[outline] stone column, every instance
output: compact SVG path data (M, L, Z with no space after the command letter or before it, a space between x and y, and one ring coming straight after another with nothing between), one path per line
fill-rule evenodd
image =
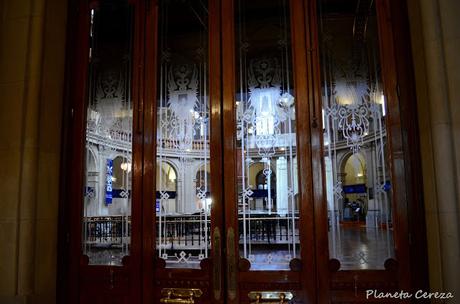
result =
M297 157L294 157L292 160L293 165L292 166L294 170L294 172L290 172L290 174L294 174L294 183L293 188L294 194L298 194L299 190L298 192L298 166Z
M443 51L445 60L449 105L453 144L453 150L456 166L455 170L456 176L457 204L457 213L460 209L460 124L460 62L459 58L460 46L460 23L459 19L460 7L460 1L456 0L438 0L440 11L440 17L443 40Z
M340 199L336 201L337 207L337 208L339 211L339 220L342 220L342 222L344 218L344 214L343 203L344 199ZM336 179L337 178L335 186L340 184L341 188L342 187L346 177L346 173L338 172L337 173Z
M177 178L176 181L176 196L175 201L176 203L174 207L174 212L178 212L180 213L184 212L183 209L184 196L183 185L184 184L182 178ZM168 205L168 210L165 211L167 212L172 212L171 208ZM181 176L183 175L178 175Z
M187 213L191 213L196 211L196 185L194 181L195 179L195 174L192 161L188 160L183 164L185 165L184 170L185 170L183 187L184 187L183 191L184 195L183 202L183 212Z
M422 161L424 180L424 190L427 226L430 272L430 286L435 290L441 289L452 292L458 297L460 293L460 286L458 282L458 270L460 266L459 216L458 155L458 144L460 135L458 114L459 84L459 63L458 58L460 25L458 15L460 4L457 0L426 0L414 1L409 2L413 47L418 95L419 118Z
M56 280L58 192L59 194L60 130L62 110L64 69L66 1L47 0L0 1L0 86L2 109L0 113L0 157L4 166L0 172L0 193L2 193L2 210L0 216L0 303L51 303L55 302Z
M287 165L287 161L285 157L279 157L276 161L276 202L277 208L276 212L281 215L286 215L289 209L288 205L288 178Z
M105 202L106 189L107 167L107 159L110 158L109 154L105 151L103 146L99 146L99 158L98 156L99 161L98 165L99 175L99 193L96 211L96 214L92 215L103 216L109 214L109 206Z
M4 265L0 270L3 274L0 279L0 295L5 294L27 296L33 294L35 281L34 274L36 252L34 242L37 206L37 192L39 157L38 153L39 145L39 130L40 87L42 64L44 16L45 4L43 0L35 1L4 1L0 28L2 49L0 61L1 71L0 86L2 108L1 140L2 144L1 158L5 168L2 169L2 183L5 187L0 191L4 197L3 209L1 217L0 242L0 259Z

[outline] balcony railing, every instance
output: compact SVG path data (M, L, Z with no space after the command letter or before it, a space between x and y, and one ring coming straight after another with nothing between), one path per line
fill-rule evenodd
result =
M160 245L158 237L156 245L168 250L199 249L210 243L211 227L211 222L209 216L204 217L204 214L192 215L162 215L160 219L157 215L157 234L161 236L162 240ZM93 247L121 247L124 245L129 246L131 233L131 216L105 216L103 217L84 217L84 244ZM275 215L264 215L259 214L250 216L247 214L246 219L247 238L255 244L280 244L292 242L292 218ZM239 213L239 233L243 234L243 216ZM296 226L295 231L295 238L298 239L298 230ZM294 219L297 227L298 215ZM244 237L240 237L241 242Z

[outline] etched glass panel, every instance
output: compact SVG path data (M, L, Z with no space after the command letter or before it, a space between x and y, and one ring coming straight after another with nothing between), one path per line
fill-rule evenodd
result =
M293 94L289 5L289 1L248 1L238 0L236 4L236 51L237 75L236 110L238 182L238 208L240 256L250 261L252 270L272 270L289 269L289 261L299 256L298 197L295 114L295 102Z
M391 202L391 186L388 163L385 97L382 84L375 2L352 0L344 2L339 5L334 1L320 0L320 36L321 50L324 150L329 227L329 241L330 257L340 261L341 269L383 269L385 260L394 256L394 250Z
M206 2L200 1L162 0L159 4L160 10L159 31L159 82L157 112L157 137L156 214L157 236L156 246L159 257L165 260L167 267L182 268L199 268L201 261L210 255L210 213L212 202L210 191L209 101L208 96L208 10Z
M82 237L83 251L89 258L89 264L106 265L121 265L122 257L129 254L130 246L131 187L132 139L132 103L130 97L131 59L131 10L127 1L102 1L98 8L90 11L91 26L90 31L89 100L87 109L85 179Z

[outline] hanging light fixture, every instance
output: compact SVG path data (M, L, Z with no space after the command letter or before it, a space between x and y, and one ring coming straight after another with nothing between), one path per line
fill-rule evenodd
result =
M124 171L131 172L132 168L132 164L129 162L123 162L122 164L121 162L120 168Z

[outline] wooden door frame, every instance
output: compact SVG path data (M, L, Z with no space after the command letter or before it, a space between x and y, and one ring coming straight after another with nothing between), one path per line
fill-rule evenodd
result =
M307 62L306 77L308 80L307 88L310 111L310 116L305 118L310 122L310 132L311 158L306 161L311 161L311 187L313 203L314 241L316 265L315 265L317 296L317 303L330 303L330 280L328 263L329 263L328 220L328 215L326 197L324 156L323 129L322 113L321 76L319 41L318 12L316 0L304 0L305 26L305 46Z
M392 198L395 249L396 258L385 261L385 270L354 270L338 271L338 261L334 259L326 260L328 250L327 237L327 205L320 193L325 191L324 181L318 176L313 179L315 198L315 218L318 286L320 303L346 301L363 301L366 289L415 291L420 289L428 291L427 254L421 173L415 85L413 71L407 8L405 1L395 0L375 0L378 22L379 46L384 90L388 101L387 124L392 186ZM310 65L313 69L313 99L317 109L321 109L321 75L319 53L317 1L304 0L309 3L307 13L309 22L306 23L307 33L311 33L311 37L307 38L308 49L312 50ZM313 155L312 162L318 164L322 163L323 137L321 130L313 128L312 137ZM314 169L315 174L323 170L324 167ZM322 125L320 116L317 124ZM316 117L311 117L313 123Z
M82 235L83 187L86 126L86 111L88 103L88 93L90 10L99 6L99 0L70 0L68 14L70 23L67 31L70 35L67 44L66 89L63 114L62 153L61 172L62 180L60 188L60 213L59 218L62 230L59 234L59 251L63 256L58 260L59 277L57 293L58 300L64 303L80 303L83 289L89 292L97 293L103 299L121 296L135 302L140 302L141 298L140 290L135 287L140 285L140 277L135 274L141 273L141 235L140 231L142 214L139 202L142 200L142 148L143 140L142 120L142 115L133 115L133 139L132 207L131 211L132 231L129 255L124 257L121 266L88 265L88 257L82 253ZM141 39L144 23L145 2L138 0L127 0L132 9L132 24L133 44L131 80L131 98L134 113L143 113L142 70L143 39ZM99 290L93 290L97 285Z
M313 174L312 153L309 136L312 126L310 117L311 113L310 101L312 95L310 87L311 81L311 74L307 72L308 61L307 54L308 46L306 42L305 21L305 4L303 0L290 0L291 42L292 66L295 67L293 75L296 104L296 121L298 168L299 191L300 195L299 210L300 215L299 226L303 228L300 233L301 253L301 262L296 271L264 271L262 276L262 271L248 271L246 263L239 256L238 223L237 196L236 147L235 96L236 92L235 77L235 41L234 0L222 0L222 18L227 21L222 23L223 97L223 136L224 140L223 153L224 158L223 171L227 173L224 183L226 205L225 216L225 223L226 231L234 229L236 237L232 241L227 238L226 279L228 286L227 303L235 304L248 298L239 291L239 283L259 283L262 289L273 290L286 290L295 291L305 301L317 303L317 286L315 282L316 272L316 255L314 247L314 219L312 182ZM233 254L228 248L234 248ZM238 282L235 287L233 282Z
M304 71L307 91L300 97L310 100L310 108L302 115L310 122L302 128L310 130L312 144L302 143L311 154L311 163L304 163L302 171L311 170L312 195L315 202L313 209L315 256L315 286L305 285L304 290L317 289L315 299L319 303L353 299L355 276L360 276L359 289L369 286L377 288L398 282L398 286L414 290L419 289L428 290L427 253L420 159L415 86L406 2L398 0L378 0L380 42L387 46L382 53L382 61L387 65L385 75L385 88L394 102L390 110L392 126L400 129L392 132L400 135L392 139L392 150L398 157L392 159L392 171L405 176L397 180L405 185L405 192L398 192L397 200L405 198L407 203L398 204L398 224L405 233L397 233L398 263L389 265L390 271L336 271L334 263L329 260L327 238L327 211L324 202L324 168L316 167L323 162L321 155L322 145L321 133L316 126L321 125L321 119L311 107L315 105L316 112L321 106L321 98L318 94L320 82L316 1L304 0L293 13L303 14L306 22L302 28L293 27L297 32L292 34L303 36L304 46L299 46L297 54L305 53L305 58L295 58L296 62L304 61L310 69ZM78 303L81 272L81 218L82 196L81 190L83 166L85 117L87 69L87 56L89 24L88 16L89 0L69 0L66 55L66 83L63 114L61 173L59 214L57 300L63 303ZM153 277L153 271L145 270L154 255L154 232L153 218L146 216L154 207L143 200L150 196L155 174L154 162L145 162L145 157L154 153L155 104L146 102L139 104L142 91L143 101L155 100L154 75L144 72L150 70L156 71L155 56L144 55L156 47L156 36L145 36L154 26L158 14L155 0L133 1L138 3L136 11L136 26L140 29L137 38L138 52L136 56L138 69L138 84L131 86L140 92L133 103L142 114L143 122L152 121L152 125L144 123L144 133L134 137L137 145L145 145L136 152L144 158L143 185L136 184L138 191L132 195L138 197L141 204L132 204L133 215L141 226L133 228L138 236L134 242L131 253L139 257L128 259L132 275L128 277L131 286L142 286L142 296L146 304L153 297L149 291ZM233 22L221 22L218 15L213 22L221 23L223 41L228 45L234 45ZM226 150L234 149L234 143L226 139L234 135L228 126L211 136L222 136L225 140L222 147L215 146L213 151ZM233 104L225 101L223 105L214 107L212 115L216 121L223 115L229 117L233 116ZM222 93L218 90L213 92L216 100L234 100L226 80ZM228 69L220 70L221 65L216 63L220 59L214 58L215 73L233 82L233 72ZM227 194L236 198L234 187L237 181L226 178L223 182ZM230 172L235 169L230 164L236 161L225 157L221 172ZM216 33L210 44L216 54L220 48L220 39ZM224 61L234 66L234 59L227 49L222 49ZM97 268L96 274L107 278L107 268ZM137 161L133 168L138 176L142 167ZM223 2L220 10L232 9L227 2ZM236 221L235 215L226 213L228 221ZM133 292L133 300L142 298L140 292ZM137 269L142 279L135 277L133 269ZM151 85L144 86L140 83L142 79ZM222 217L215 217L215 221L223 221ZM146 58L143 66L141 58ZM222 191L219 195L222 201ZM396 107L395 100L399 101Z
M211 211L211 257L203 260L201 264L201 269L191 269L167 268L164 260L157 257L156 252L156 230L154 202L149 199L155 197L156 160L157 110L158 56L158 22L159 6L158 1L152 2L147 11L145 40L146 44L145 58L146 62L146 68L144 73L146 90L144 120L144 153L143 157L144 167L144 198L142 202L144 216L142 220L143 242L143 303L151 303L159 299L161 289L166 287L201 288L204 293L202 298L207 297L214 303L223 303L224 299L222 264L219 260L223 247L221 240L217 240L218 235L224 235L222 227L223 223L222 174L221 129L222 122L221 115L221 86L220 75L221 71L220 50L220 0L208 0L209 17L208 50L210 120L210 164L211 176L220 178L211 178L211 192L213 203Z

